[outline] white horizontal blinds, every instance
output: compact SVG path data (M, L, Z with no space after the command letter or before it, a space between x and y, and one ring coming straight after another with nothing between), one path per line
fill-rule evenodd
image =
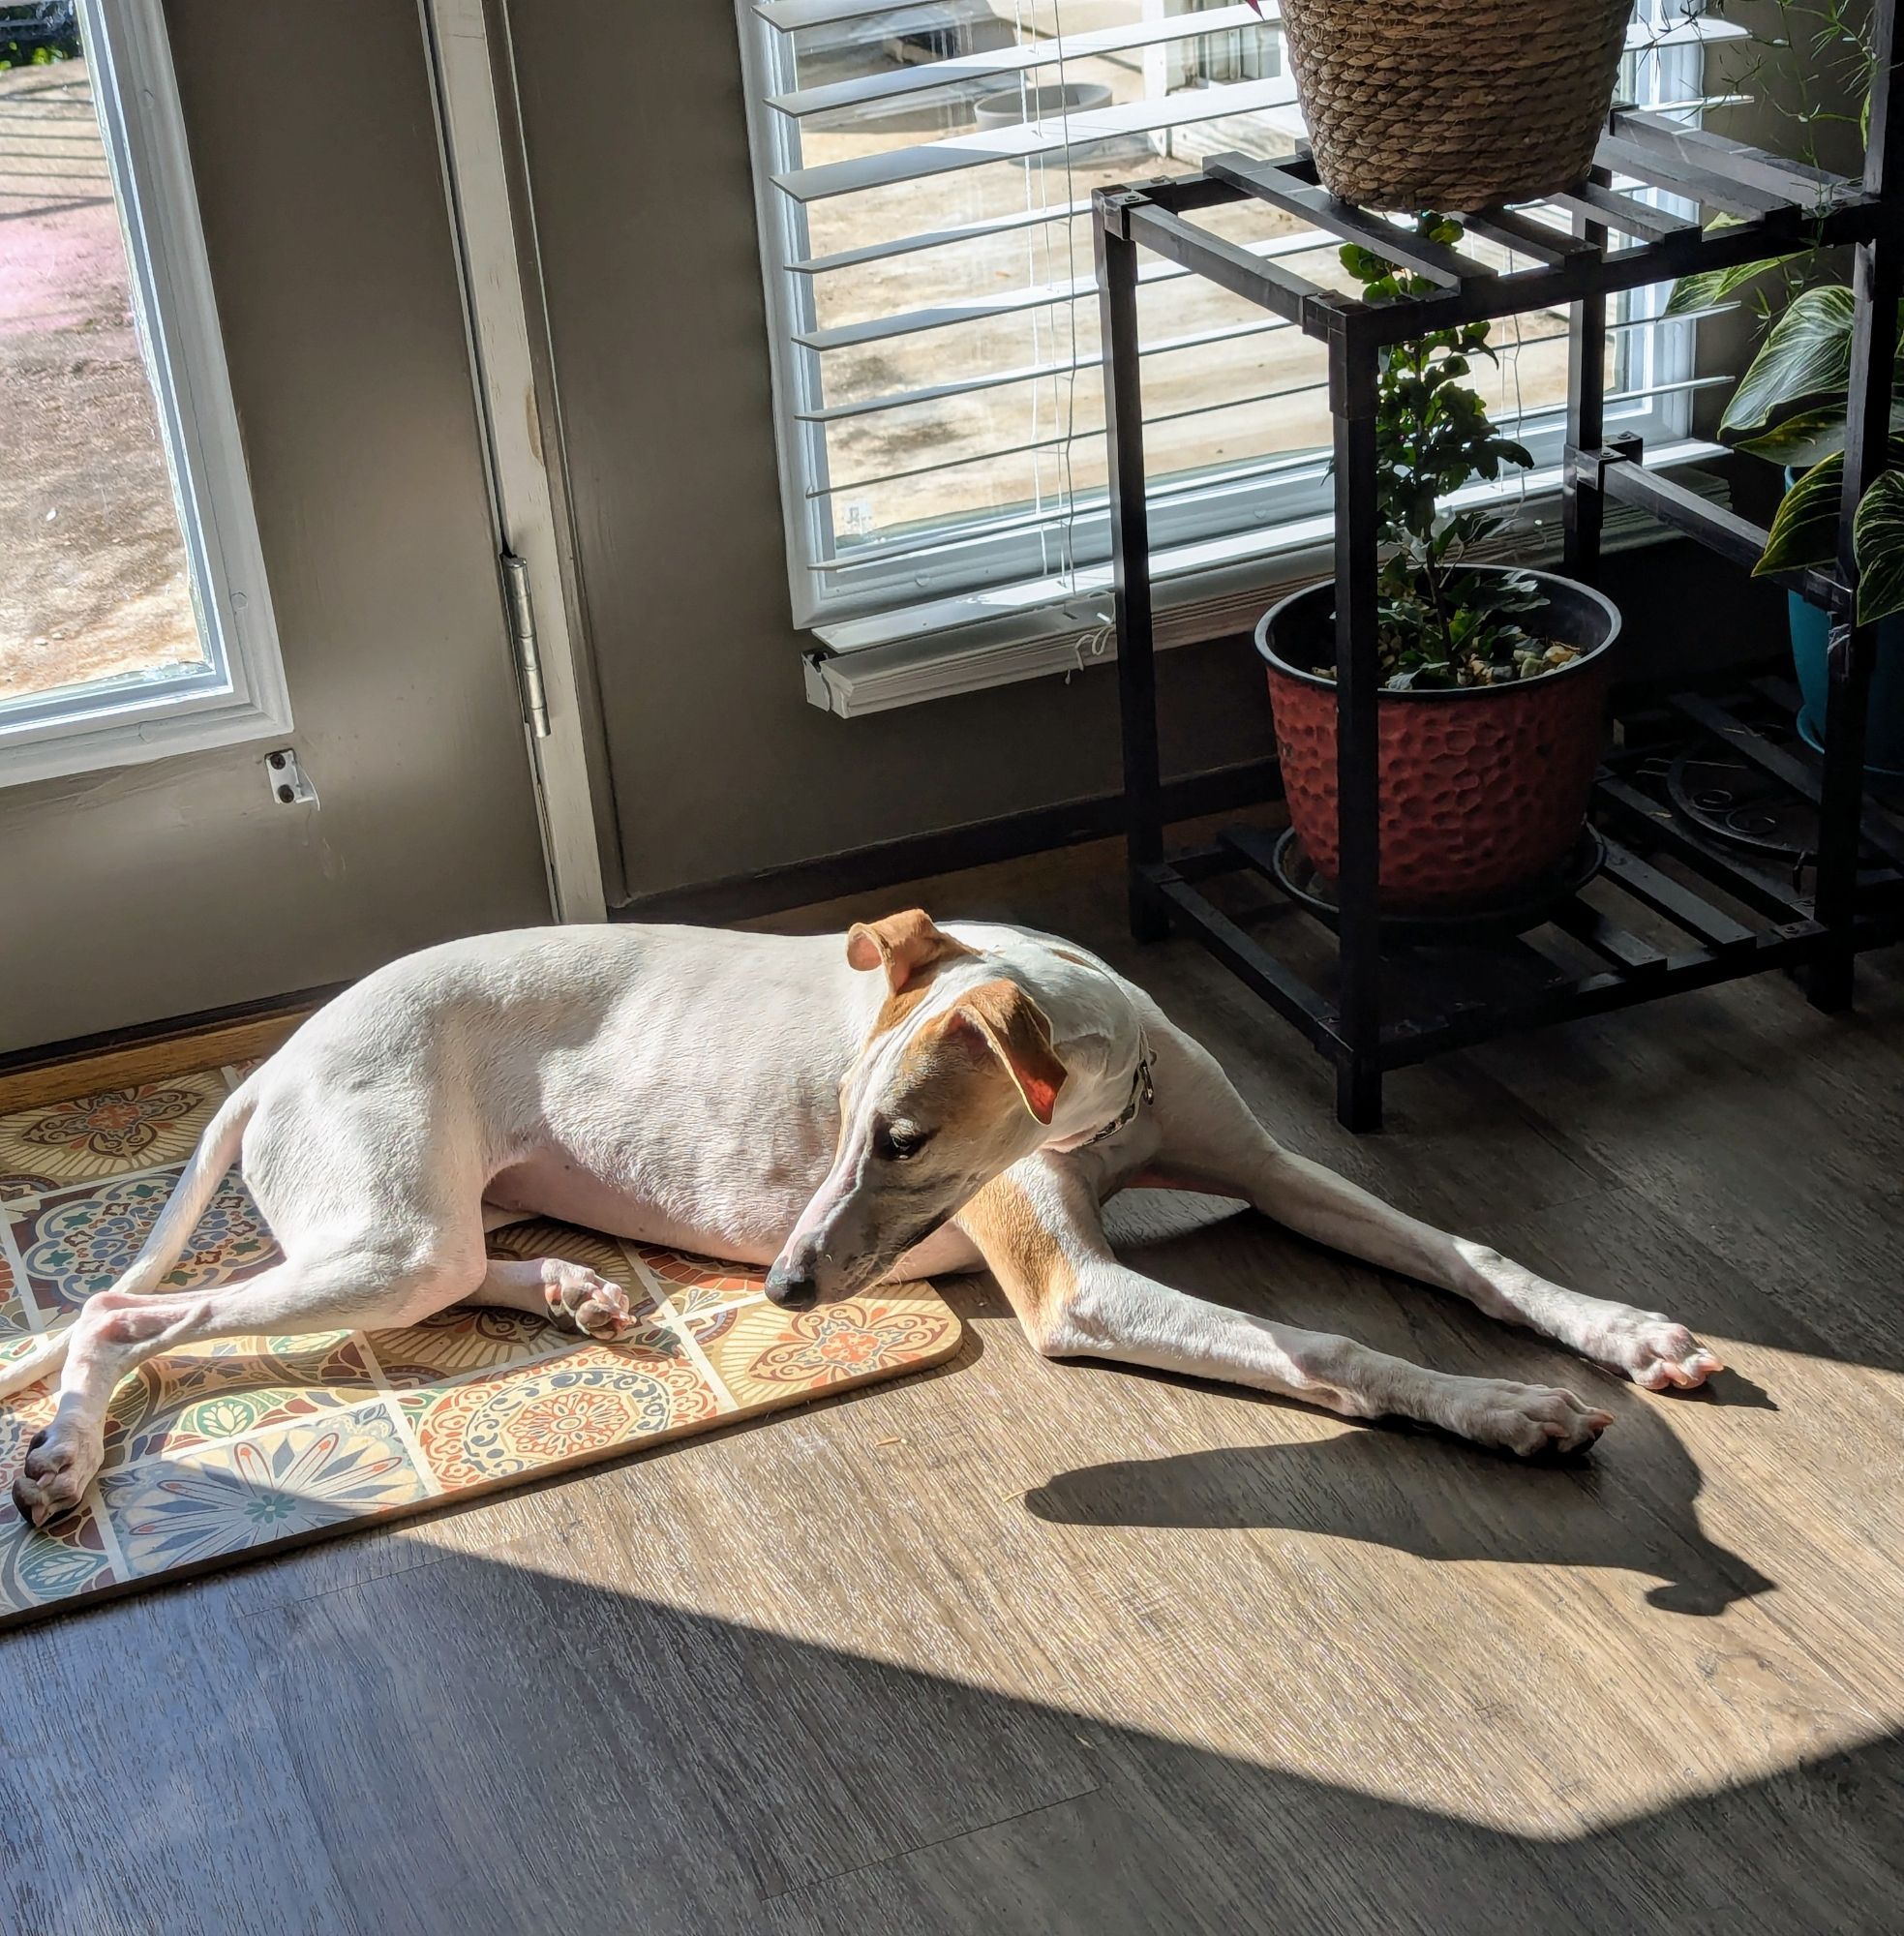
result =
M1103 496L1102 402L1089 203L1091 190L1136 176L1188 172L1217 147L1287 154L1300 134L1277 28L1245 4L1192 5L1189 0L935 0L875 8L850 0L764 0L751 11L761 39L765 193L790 244L778 274L790 487L811 601L850 609L1064 568L1079 540L1101 556L1105 530L1077 531L1073 506ZM1160 480L1190 465L1283 454L1269 418L1298 397L1313 412L1322 370L1290 331L1161 262L1145 265L1146 327L1162 391L1152 444ZM1272 219L1239 239L1271 255L1317 247Z
M742 0L798 617L806 622L1067 572L1108 547L1090 192L1128 179L1191 172L1213 151L1286 156L1303 136L1273 8L1206 0ZM1322 502L1328 423L1321 350L1296 330L1172 265L1146 259L1140 285L1150 470L1163 541L1302 515ZM1340 284L1335 242L1253 203L1202 218L1238 246ZM1564 385L1563 318L1528 317L1496 405L1537 425ZM1643 403L1691 376L1646 348L1617 355L1610 372L1613 396ZM1698 72L1664 46L1648 55L1634 92L1654 103L1696 92Z
M1264 23L1254 9L1246 5L1231 5L1213 12L1156 15L1130 24L1021 42L1013 45L948 56L940 60L887 70L772 95L769 104L787 113L806 115L916 94L966 80L1002 82L1065 58L1073 61L1173 44L1228 30L1258 32ZM760 11L770 21L791 10L765 5Z

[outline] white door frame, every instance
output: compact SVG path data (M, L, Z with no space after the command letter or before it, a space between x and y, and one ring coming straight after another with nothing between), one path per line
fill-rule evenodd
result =
M424 44L431 67L453 239L459 260L478 412L482 423L499 549L499 597L506 600L499 558L519 560L514 575L527 587L531 625L511 624L524 689L525 722L555 918L563 922L601 921L606 917L604 879L590 782L583 637L565 599L560 534L540 427L528 305L514 222L484 0L418 0Z

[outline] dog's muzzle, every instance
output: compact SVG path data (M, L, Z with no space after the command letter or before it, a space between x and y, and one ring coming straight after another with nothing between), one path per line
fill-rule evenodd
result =
M819 1300L819 1286L816 1280L776 1262L769 1271L765 1286L767 1297L777 1306L790 1311L802 1312L814 1308Z

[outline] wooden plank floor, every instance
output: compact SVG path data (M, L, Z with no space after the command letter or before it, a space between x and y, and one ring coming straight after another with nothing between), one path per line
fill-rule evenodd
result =
M819 927L918 899L941 915L1012 915L1099 945L1146 981L1219 1054L1275 1132L1423 1214L1488 1237L1565 1282L1669 1309L1719 1342L1737 1370L1697 1400L1642 1394L1441 1297L1334 1258L1251 1216L1194 1199L1131 1198L1121 1228L1145 1266L1170 1282L1456 1369L1567 1381L1617 1414L1589 1464L1527 1468L1420 1434L1348 1426L1296 1406L1161 1377L1036 1360L984 1280L951 1285L970 1340L941 1372L548 1487L83 1615L0 1642L0 1913L27 1936L235 1928L322 1932L718 1931L1894 1931L1904 1924L1904 960L1867 962L1858 1015L1828 1021L1778 978L1499 1045L1394 1079L1388 1134L1357 1143L1333 1127L1323 1067L1189 943L1137 952L1121 938L1115 854L1101 847L977 872L776 924Z

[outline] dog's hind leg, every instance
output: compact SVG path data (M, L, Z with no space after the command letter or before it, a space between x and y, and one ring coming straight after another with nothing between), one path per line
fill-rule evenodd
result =
M490 1258L482 1284L466 1294L466 1302L524 1312L598 1340L611 1341L627 1332L636 1321L625 1290L582 1263L555 1255L526 1260Z
M14 1486L15 1503L29 1522L40 1526L78 1505L103 1461L104 1419L119 1379L155 1355L191 1344L256 1333L288 1333L389 1327L413 1322L469 1293L484 1264L474 1228L466 1239L391 1254L370 1243L337 1250L314 1260L288 1259L247 1282L207 1290L160 1293L105 1289L86 1301L74 1326L53 1419L32 1441Z
M1591 1443L1611 1418L1563 1390L1441 1374L1374 1350L1348 1339L1301 1330L1184 1294L1120 1264L1109 1251L1089 1172L1059 1158L1033 1157L984 1186L956 1219L1003 1286L1035 1347L1048 1357L1098 1357L1236 1383L1304 1400L1348 1417L1405 1416L1523 1456L1552 1447L1570 1451Z
M1151 1165L1162 1180L1244 1198L1263 1213L1315 1241L1462 1295L1492 1316L1530 1327L1650 1389L1692 1388L1722 1368L1718 1356L1667 1316L1584 1295L1547 1281L1485 1245L1451 1235L1403 1212L1323 1166L1282 1147L1263 1130L1206 1049L1172 1028L1164 1042L1156 1077L1159 1147Z

